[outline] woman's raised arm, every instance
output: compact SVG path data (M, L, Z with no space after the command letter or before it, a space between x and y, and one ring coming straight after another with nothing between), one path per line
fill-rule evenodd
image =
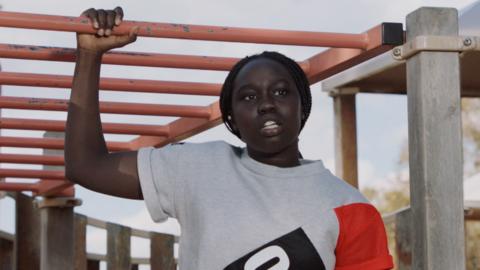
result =
M93 28L97 29L97 34L77 34L77 53L76 64L67 118L65 146L65 160L66 176L69 180L95 191L119 197L135 199L143 199L137 171L137 151L112 153L108 152L102 130L99 107L99 81L102 55L110 49L121 47L135 41L137 29L133 28L129 35L119 36L111 35L112 29L121 23L123 18L123 11L119 6L113 10L101 10L89 9L81 14L91 20Z

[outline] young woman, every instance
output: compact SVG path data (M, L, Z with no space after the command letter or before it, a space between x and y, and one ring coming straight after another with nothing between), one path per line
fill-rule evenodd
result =
M257 269L303 269L376 270L392 268L392 259L388 252L385 231L380 215L357 190L331 174L320 161L303 160L299 154L298 137L310 113L311 103L309 83L301 68L292 60L278 53L268 52L244 58L235 65L228 75L223 86L220 101L223 119L228 129L245 142L247 148L238 148L222 142L212 142L197 144L173 144L160 149L146 148L131 152L109 153L102 133L99 110L98 87L102 54L110 49L121 47L136 40L136 28L127 36L112 36L110 31L121 23L123 16L122 8L109 11L90 9L84 12L97 30L97 35L78 34L77 59L67 123L65 154L67 177L76 183L98 192L126 198L144 199L153 219L159 222L169 217L177 218L182 228L179 264L181 269L191 270L232 269L252 270Z

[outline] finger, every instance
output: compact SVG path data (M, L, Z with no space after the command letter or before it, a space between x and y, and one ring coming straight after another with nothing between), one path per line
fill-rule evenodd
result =
M121 7L116 7L114 10L116 14L115 19L115 25L120 25L123 20L124 15L123 10Z
M97 35L102 36L104 35L106 28L106 17L107 15L105 10L101 9L99 9L98 11L97 9L98 16L99 30L97 31Z
M110 35L114 26L115 22L115 12L111 10L110 10L106 12L107 16L106 17L106 26L105 35L108 36Z
M115 36L116 40L116 43L119 44L119 48L120 47L133 42L137 40L138 27L134 27L130 30L129 35Z
M94 28L97 29L99 28L98 18L98 14L96 10L93 8L89 8L91 9L88 9L83 12L82 12L81 16L85 16L85 17L89 18Z

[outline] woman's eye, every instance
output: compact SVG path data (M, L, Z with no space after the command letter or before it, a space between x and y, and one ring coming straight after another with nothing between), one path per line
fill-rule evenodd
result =
M247 101L254 100L256 99L256 96L252 94L244 96L244 98L243 99Z
M274 92L275 95L281 96L285 96L287 94L287 90L282 88L280 89L276 89Z

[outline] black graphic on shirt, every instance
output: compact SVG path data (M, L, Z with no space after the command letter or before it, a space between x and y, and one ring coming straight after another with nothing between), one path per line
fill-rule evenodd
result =
M228 265L224 270L325 270L325 267L321 258L310 240L302 229L299 228L260 247Z

